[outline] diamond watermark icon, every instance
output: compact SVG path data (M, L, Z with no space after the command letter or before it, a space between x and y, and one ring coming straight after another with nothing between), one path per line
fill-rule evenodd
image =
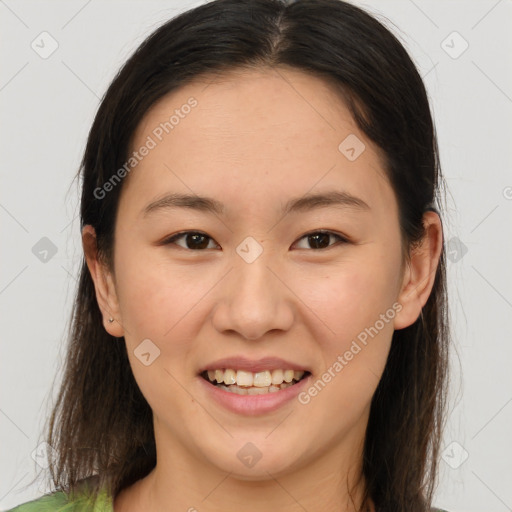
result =
M31 48L43 59L47 59L58 49L59 45L56 39L50 34L46 31L42 31L31 43Z
M151 365L160 355L160 348L149 339L145 339L134 349L134 355L146 366Z
M263 252L263 248L261 244L256 241L252 236L247 237L237 246L236 251L247 263L251 263L255 261Z
M46 469L49 467L49 461L52 454L52 447L46 442L41 442L31 454L31 457L41 468Z
M469 44L459 32L453 30L441 43L441 48L453 59L457 59L469 48Z
M453 469L457 469L469 458L469 454L462 445L455 441L452 441L443 451L441 455L442 459Z
M447 257L451 262L456 263L459 261L467 254L468 250L467 246L457 237L452 237L447 244Z
M339 144L338 149L349 161L354 161L364 152L365 148L365 144L354 134L350 134Z
M57 247L50 239L46 237L42 237L32 248L32 252L41 262L46 263L52 259L57 252Z
M262 457L262 453L252 442L248 442L237 452L237 456L242 463L246 466L252 468Z

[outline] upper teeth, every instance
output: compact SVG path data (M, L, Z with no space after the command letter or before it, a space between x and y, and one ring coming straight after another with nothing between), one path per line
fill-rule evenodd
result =
M213 382L229 384L236 384L239 386L254 387L266 387L272 385L278 385L284 382L290 383L293 379L300 380L305 372L303 371L286 370L278 369L270 371L268 370L255 373L241 370L226 369L207 370L209 380Z

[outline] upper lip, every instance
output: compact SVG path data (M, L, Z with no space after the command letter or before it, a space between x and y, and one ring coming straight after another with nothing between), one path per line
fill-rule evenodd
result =
M219 359L202 367L198 373L202 373L207 370L228 369L244 370L255 373L267 370L281 369L286 370L288 369L300 371L310 371L303 365L275 357L266 357L255 360L242 356L234 356L236 357L231 357Z

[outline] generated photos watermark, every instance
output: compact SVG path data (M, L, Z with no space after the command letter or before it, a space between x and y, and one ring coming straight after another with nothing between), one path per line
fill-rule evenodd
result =
M333 380L354 358L368 344L369 336L372 340L403 308L400 303L395 303L384 313L380 314L379 319L371 326L366 328L357 335L356 339L352 340L351 347L341 355L338 355L336 359L330 367L306 390L299 393L298 400L301 404L305 405L309 403L313 397L317 396L319 392L323 390L327 384Z
M198 105L198 101L194 97L190 97L180 108L176 108L168 120L162 122L152 130L152 134L147 136L146 140L126 161L102 186L94 189L93 194L96 199L100 200L104 199L108 192L112 191L151 151L162 141L164 137L168 134L190 113L192 109Z

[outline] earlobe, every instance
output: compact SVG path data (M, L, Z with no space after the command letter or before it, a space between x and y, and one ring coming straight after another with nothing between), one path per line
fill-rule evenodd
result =
M434 283L443 245L442 225L438 214L432 211L427 211L423 217L423 223L425 230L424 236L420 243L413 247L405 270L401 290L397 301L402 305L401 311L395 316L394 329L401 329L412 325L418 318L431 293Z
M122 326L118 301L114 282L111 273L100 260L98 256L96 234L93 226L87 225L82 228L82 242L86 261L89 271L94 283L96 298L103 317L103 324L106 331L113 336L121 338L124 334L124 330Z

